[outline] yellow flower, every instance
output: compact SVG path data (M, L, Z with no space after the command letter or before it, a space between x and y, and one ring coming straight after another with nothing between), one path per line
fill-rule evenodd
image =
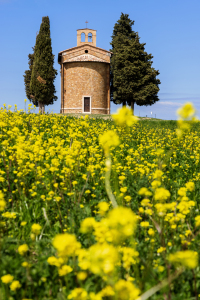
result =
M106 154L110 153L109 152L109 149L113 146L115 147L119 145L120 142L119 139L118 135L115 132L115 131L110 130L104 133L104 134L99 136L99 142L103 148Z
M58 270L59 276L64 276L71 272L72 272L73 269L69 266L68 265L64 265Z
M158 188L161 184L161 182L157 180L154 180L151 184L152 188L154 189Z
M86 194L90 194L92 192L90 190L86 190L85 193Z
M61 258L57 258L53 256L52 256L48 258L47 261L50 265L53 265L59 267L64 263L64 260Z
M116 208L111 210L108 214L107 220L110 233L113 243L119 243L123 241L133 235L136 228L137 220L136 216L131 209L124 207L118 207Z
M148 230L148 234L151 236L154 236L155 235L155 231L151 228Z
M156 179L160 179L162 177L163 173L161 170L156 170L153 175L153 178Z
M6 203L4 199L4 195L2 191L0 191L0 211L3 211L5 209Z
M6 218L15 219L16 217L16 213L14 212L6 212L1 214L3 215L2 216Z
M127 187L121 187L120 190L122 193L126 193L127 189Z
M149 227L149 222L145 221L140 223L141 227Z
M23 226L24 226L28 223L26 221L22 221L20 225Z
M79 266L84 270L88 269L93 273L97 275L103 276L106 275L111 275L114 271L119 258L117 249L112 245L106 244L108 243L100 244L96 244L92 245L88 250L89 251L80 252L79 259Z
M94 229L94 227L96 223L95 219L92 217L88 218L87 218L82 221L80 231L83 233L88 233L93 231Z
M132 201L131 200L131 196L128 195L123 198L128 202Z
M68 295L68 299L79 300L87 300L88 296L87 291L82 288L75 288L75 289L71 291L72 292Z
M134 300L139 297L140 291L140 290L134 286L132 282L123 280L124 279L120 279L115 285L115 292L117 296L116 299L121 300Z
M178 195L182 197L186 196L187 188L183 187L181 187L180 189L179 187L178 194Z
M167 249L164 247L160 247L159 249L158 247L157 253L161 253Z
M3 283L7 284L13 281L14 278L15 277L9 274L2 276L1 279Z
M24 261L21 265L26 268L31 266L30 265L29 263L25 261L25 263Z
M19 245L18 250L19 254L23 256L25 253L26 255L26 253L29 249L27 244L24 244L20 246Z
M77 278L82 281L83 279L84 281L87 277L87 273L82 271L83 272L79 272L77 275Z
M190 102L187 103L183 106L177 110L177 114L183 119L187 119L190 118L194 116L196 112L194 107L192 103Z
M119 125L122 126L131 126L138 121L138 119L137 117L133 115L133 111L127 107L125 106L123 106L123 107L117 110L117 114L112 115L113 120Z
M115 293L112 287L110 286L106 286L105 288L100 291L101 298L102 297L109 297L114 296Z
M45 277L41 277L41 281L44 282L48 281L47 280L47 278Z
M65 258L69 256L73 256L76 255L77 250L81 248L81 244L78 242L77 241L75 235L64 233L65 234L60 234L56 235L53 241L53 246L57 249L58 253L59 256Z
M173 254L170 254L168 259L169 259L170 262L177 264L179 264L188 268L190 268L192 269L197 267L198 263L198 253L194 251L188 250L184 251L180 251Z
M162 273L165 269L164 266L158 266L158 272Z
M138 255L139 257L139 252L134 249L134 248L127 247L123 247L120 249L120 253L121 251L123 255L122 259L123 263L123 267L128 271L130 268L130 266L136 264L137 260Z
M39 224L33 224L31 228L31 230L35 235L39 235L41 231L41 227L42 228Z
M109 207L109 204L106 202L100 202L98 205L99 210L99 214L102 216L105 215L106 211L108 211Z
M152 193L145 187L144 187L140 189L138 193L139 195L146 196L147 197L152 195Z
M200 226L200 215L199 215L195 217L195 226L198 227Z
M0 211L3 211L5 209L6 203L4 200L0 200Z
M141 207L140 206L139 211L140 213L144 213L144 209Z
M187 190L192 191L190 192L194 191L195 187L194 182L189 182L185 184L187 185L186 186Z
M170 192L164 188L158 188L155 190L155 194L154 197L156 201L163 201L167 200L170 196Z
M35 234L31 233L30 236L32 241L34 241L36 237L35 238Z
M17 289L21 288L21 286L20 282L16 280L17 281L13 281L10 286L10 288L12 291L16 291Z

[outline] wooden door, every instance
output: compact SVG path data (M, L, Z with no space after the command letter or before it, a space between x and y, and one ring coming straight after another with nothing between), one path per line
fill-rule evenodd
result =
M84 97L84 112L90 112L90 97Z

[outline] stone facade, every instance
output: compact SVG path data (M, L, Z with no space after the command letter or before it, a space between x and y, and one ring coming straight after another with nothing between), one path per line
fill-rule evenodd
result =
M58 61L61 66L61 113L65 113L110 114L110 62L111 52L100 48L96 47L96 31L89 29L77 30L77 47L76 47L60 52L58 56ZM81 42L81 34L85 33L85 42ZM88 34L92 37L90 43L88 40Z

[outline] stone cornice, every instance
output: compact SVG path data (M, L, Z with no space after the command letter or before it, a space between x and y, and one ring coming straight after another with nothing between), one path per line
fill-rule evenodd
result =
M85 61L83 62L87 61L98 62L103 62L107 63L109 62L105 60L96 56L89 54L83 54L81 55L75 56L70 58L66 57L67 58L63 60L63 63L70 62L76 62Z

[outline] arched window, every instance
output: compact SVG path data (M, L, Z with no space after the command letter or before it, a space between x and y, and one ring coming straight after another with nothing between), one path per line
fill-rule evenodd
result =
M92 42L92 33L88 33L88 42Z
M81 33L81 42L85 42L85 33Z

